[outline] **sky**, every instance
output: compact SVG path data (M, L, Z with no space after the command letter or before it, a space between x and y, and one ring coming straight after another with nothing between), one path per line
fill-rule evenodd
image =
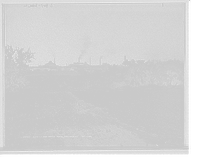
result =
M40 4L34 7L29 7L25 4L17 5L7 5L5 10L6 24L6 44L16 47L28 49L30 47L31 51L36 53L32 65L42 65L55 58L57 65L62 65L71 64L78 61L78 57L83 62L89 63L90 57L93 65L99 64L99 59L102 55L102 62L112 64L121 64L125 55L129 59L143 59L148 60L157 59L162 60L175 59L184 60L185 56L185 8L183 3L166 4L46 4L46 7Z

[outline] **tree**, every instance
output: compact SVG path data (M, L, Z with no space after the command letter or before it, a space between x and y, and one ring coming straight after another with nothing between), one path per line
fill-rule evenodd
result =
M164 86L173 85L178 85L183 84L184 80L184 65L179 62L175 62L175 61L170 60L163 63L159 62L158 62L153 66L152 73L152 79L154 84L159 85L166 85Z
M153 77L151 79L153 83L154 84L158 85L162 85L162 76L164 73L163 68L163 64L161 62L157 62L153 67L152 69L152 73L151 77Z
M169 85L178 85L183 83L183 69L180 63L179 62L171 61L167 61L167 63L166 61L164 65L165 69L165 73L168 75L169 79Z
M148 72L147 67L147 62L146 62L143 60L138 60L136 64L135 71L136 83L137 81L138 85L144 85L146 82L145 81L147 77L147 70Z
M13 91L18 90L16 89L27 87L28 83L28 81L25 76L21 69L26 69L28 63L30 63L34 57L34 52L33 54L30 50L30 48L26 51L24 51L24 48L19 49L19 48L14 49L12 46L7 45L5 48L5 85L6 89Z
M131 85L132 87L136 86L136 77L135 72L136 62L133 60L129 61L127 60L123 62L123 66L124 64L125 66L122 73L124 74L122 74L125 80L126 84Z
M147 80L147 74L148 70L147 66L147 62L146 62L143 60L134 61L134 60L129 61L127 60L123 63L125 66L123 74L128 83L133 87L136 86L138 86L146 84Z
M148 80L145 80L149 83L147 84L153 84L154 82L153 76L153 72L154 66L155 66L153 62L149 61L146 63L148 63L147 66L148 68L146 74L147 72L147 76L146 79Z

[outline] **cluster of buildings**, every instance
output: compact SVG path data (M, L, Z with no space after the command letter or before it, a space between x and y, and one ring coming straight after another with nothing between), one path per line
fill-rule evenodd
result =
M102 64L101 62L102 56L99 59L99 65L91 65L91 58L89 64L85 62L86 63L80 63L80 58L77 60L79 61L69 65L63 66L56 65L55 61L55 57L53 62L51 61L50 61L44 65L39 66L29 67L26 71L26 75L42 75L51 72L49 71L53 71L56 73L60 75L76 75L79 71L83 71L83 70L87 72L91 73L95 71L100 71L104 72L105 71L109 68L109 64L105 63ZM124 61L126 61L126 56L124 56Z
M67 74L68 73L75 73L81 70L84 70L91 73L91 72L96 71L106 71L108 69L109 65L109 64L104 63L101 65L90 65L85 62L85 63L78 62L71 64L67 66L62 66L56 65L55 60L54 58L54 62L50 61L44 65L40 66L29 67L26 72L28 73L26 74L39 73L51 71L53 71Z

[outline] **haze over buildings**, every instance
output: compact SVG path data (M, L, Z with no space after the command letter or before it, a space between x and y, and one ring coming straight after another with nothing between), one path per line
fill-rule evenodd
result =
M6 8L6 43L15 47L22 47L26 49L30 47L33 52L36 52L35 56L36 60L31 64L42 65L55 58L58 65L65 65L80 61L95 64L99 64L99 60L112 64L122 64L125 55L129 59L159 59L163 60L168 59L177 59L184 60L185 55L184 48L184 5L180 3L175 3L171 4L115 4L55 4L44 7L40 5L33 7L29 7L26 5L8 5Z

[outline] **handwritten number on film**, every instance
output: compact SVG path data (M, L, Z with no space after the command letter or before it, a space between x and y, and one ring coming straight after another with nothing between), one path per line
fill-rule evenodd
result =
M53 5L51 4L32 4L28 5L24 5L24 7L53 7Z

